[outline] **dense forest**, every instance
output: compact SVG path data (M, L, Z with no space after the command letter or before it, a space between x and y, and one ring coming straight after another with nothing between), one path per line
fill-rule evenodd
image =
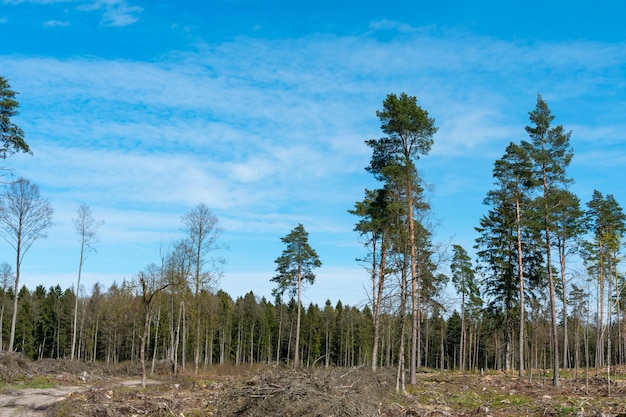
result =
M567 169L573 157L569 133L560 125L553 126L554 117L541 95L529 115L528 140L509 144L493 166L493 187L484 197L485 215L476 220L477 239L473 249L450 243L449 248L435 242L432 215L418 163L429 153L437 131L434 119L417 104L415 96L389 94L377 114L385 137L364 141L373 153L367 169L381 187L367 190L350 211L355 217L355 233L364 245L362 264L369 273L368 305L356 307L329 300L322 306L301 304L303 284L314 284L314 270L321 265L302 224L281 239L287 248L276 260L275 290L270 301L251 292L237 299L213 286L223 271L219 221L206 205L200 204L181 217L187 235L133 277L105 288L99 284L77 297L84 255L94 248L99 224L85 204L79 208L74 222L82 243L77 285L70 288L40 285L33 289L18 285L23 256L49 225L52 210L35 185L22 178L8 184L0 200L0 233L16 254L16 263L0 265L0 349L20 352L32 358L64 358L111 363L140 362L146 367L166 360L175 371L224 364L272 363L301 366L341 366L398 367L398 384L403 390L405 374L413 384L418 368L472 370L489 369L516 370L521 377L549 373L556 386L562 369L590 372L626 363L625 279L619 268L626 217L613 195L595 190L591 200L583 204L571 191ZM3 157L30 151L19 128L10 121L17 112L17 100L7 81L0 77Z

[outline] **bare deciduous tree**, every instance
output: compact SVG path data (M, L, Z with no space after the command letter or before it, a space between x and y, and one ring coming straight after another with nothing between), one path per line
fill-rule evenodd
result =
M83 203L77 210L77 217L72 219L81 244L79 266L77 280L75 304L74 308L71 353L71 359L73 360L75 356L75 351L77 331L77 317L80 289L81 275L84 262L87 258L88 254L92 252L96 252L95 243L97 243L97 230L104 223L101 221L96 221L92 214L89 206Z
M8 350L13 351L17 313L19 284L21 265L25 255L37 239L46 237L44 231L52 225L52 218L53 210L48 200L40 196L39 187L23 177L19 179L7 185L5 192L0 201L0 233L4 239L16 252L16 265L15 272L13 317L12 317L10 337Z
M225 260L218 256L210 256L213 253L226 247L219 242L223 229L218 226L218 219L203 202L181 217L181 220L187 233L188 245L190 249L193 272L192 282L196 304L196 341L194 358L195 372L197 373L200 360L200 329L201 319L199 297L201 291L217 281L221 272Z

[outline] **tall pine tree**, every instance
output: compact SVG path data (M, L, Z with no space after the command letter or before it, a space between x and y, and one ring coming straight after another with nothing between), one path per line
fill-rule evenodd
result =
M270 280L278 284L274 291L275 295L282 294L287 290L293 295L297 295L297 315L294 366L300 366L300 354L299 350L300 346L301 300L302 286L306 283L313 284L315 279L314 268L321 268L321 262L316 252L308 243L308 233L301 223L286 236L280 239L286 246L281 256L274 261L277 265L276 271L279 274Z
M571 132L565 132L561 125L552 128L553 116L546 102L538 95L535 109L529 113L532 125L525 128L530 137L532 146L530 153L534 168L534 174L540 189L539 195L535 200L535 206L539 226L543 233L547 272L549 284L549 304L551 320L551 333L553 380L553 385L558 387L559 375L559 353L558 326L556 308L556 292L551 253L553 235L557 228L555 224L555 215L562 203L560 191L572 181L566 176L566 170L570 163L573 155L570 145Z

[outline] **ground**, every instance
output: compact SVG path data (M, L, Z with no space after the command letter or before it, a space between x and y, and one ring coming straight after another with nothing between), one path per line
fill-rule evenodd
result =
M322 417L385 416L389 417L420 416L561 416L626 417L626 385L622 384L623 378L614 378L608 385L606 377L595 377L595 370L573 372L565 371L559 387L553 387L549 375L536 372L521 379L515 375L501 372L479 373L442 372L431 370L418 373L416 385L406 384L406 394L396 393L395 369L382 369L374 373L368 368L291 368L272 366L214 366L195 374L190 368L173 377L168 365L158 363L145 388L141 387L138 365L111 366L67 360L30 361L17 354L0 353L0 417L49 417L168 416L184 417L215 416L317 416ZM618 376L626 373L613 370Z

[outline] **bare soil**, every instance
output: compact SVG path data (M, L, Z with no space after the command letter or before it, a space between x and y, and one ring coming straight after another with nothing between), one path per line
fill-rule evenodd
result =
M186 370L174 377L168 364L161 364L145 388L140 387L139 366L125 365L112 368L99 364L62 360L28 361L19 355L2 353L0 359L0 416L41 417L175 416L180 417L209 416L318 416L323 417L372 416L482 416L486 417L525 416L626 417L626 373L616 369L610 385L605 377L595 377L580 370L576 376L565 372L559 387L553 387L548 374L533 375L520 380L516 375L498 372L486 374L429 371L418 373L416 385L406 385L406 394L397 394L395 388L395 369L382 369L375 373L366 368L325 368L300 369L266 366L215 366L196 375Z

